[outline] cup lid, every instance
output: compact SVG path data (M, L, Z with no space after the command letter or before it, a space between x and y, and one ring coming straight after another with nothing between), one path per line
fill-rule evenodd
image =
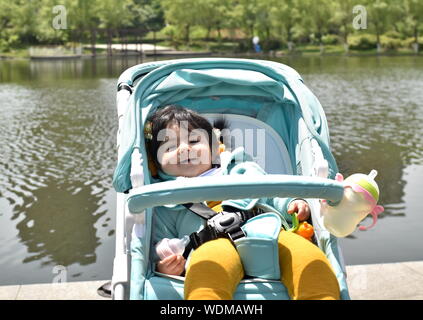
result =
M377 171L376 170L372 170L368 175L362 174L354 174L350 176L346 179L345 180L346 183L354 183L360 186L364 189L369 192L376 201L376 203L379 199L379 189L377 184L374 179L377 175Z

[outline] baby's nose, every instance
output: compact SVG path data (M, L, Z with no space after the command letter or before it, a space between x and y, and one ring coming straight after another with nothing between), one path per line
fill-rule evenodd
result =
M178 156L180 161L186 161L188 158L189 151L190 147L189 144L183 142L179 144L178 149Z
M178 151L179 153L188 151L190 147L188 143L182 142L181 142L178 147Z

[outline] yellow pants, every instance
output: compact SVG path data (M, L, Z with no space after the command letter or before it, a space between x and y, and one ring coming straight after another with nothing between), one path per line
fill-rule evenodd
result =
M278 241L281 276L281 280L287 288L291 299L305 300L316 299L328 300L340 298L339 285L329 262L322 251L309 241L296 234L282 230L279 235ZM237 286L244 276L244 273L240 257L235 248L228 239L222 238L204 243L193 252L186 272L185 289L185 299L196 300L227 300L232 299Z

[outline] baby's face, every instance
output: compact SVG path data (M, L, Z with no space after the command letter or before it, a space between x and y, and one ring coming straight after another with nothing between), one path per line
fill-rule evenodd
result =
M212 168L212 156L209 144L208 135L205 130L195 129L190 132L183 126L174 123L170 123L165 129L160 131L158 135L158 140L163 141L160 145L157 155L157 159L161 166L162 171L170 175L174 176L195 177Z

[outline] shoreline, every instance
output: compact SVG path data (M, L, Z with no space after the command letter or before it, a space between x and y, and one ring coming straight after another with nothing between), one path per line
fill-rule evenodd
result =
M406 56L423 57L423 53L416 54L414 53L382 53L378 54L374 53L347 53L349 54L331 53L320 54L312 53L296 53L292 54L276 53L270 53L258 54L250 52L240 53L216 52L184 52L149 54L142 57L190 57L194 56L203 57L207 56L214 57L260 57L273 58L288 57L292 58L299 57L354 57L402 57ZM106 55L98 55L94 56L90 55L84 55L75 57L69 56L30 57L8 56L4 56L0 55L0 61L23 60L45 61L52 60L74 60L87 59L108 58L112 59L114 58L131 57L142 56L138 54L128 53L130 54L113 54L112 56Z
M71 60L86 59L126 57L138 56L147 57L167 57L190 56L224 56L239 57L265 57L269 58L278 57L323 57L327 56L352 57L381 57L388 56L392 57L401 56L413 56L418 57L423 56L423 50L418 53L411 51L391 51L377 52L373 50L365 51L350 50L349 52L343 52L336 50L322 53L317 50L299 50L291 52L284 50L278 50L267 52L262 52L258 53L250 51L242 52L218 51L197 50L179 50L169 47L158 46L155 49L153 45L143 44L141 50L137 50L131 49L124 51L121 44L112 44L113 54L109 55L105 52L103 44L99 44L96 49L101 51L94 55L87 49L85 54L71 55L53 55L31 56L23 52L28 50L28 48L21 49L14 54L8 54L0 53L0 60Z

